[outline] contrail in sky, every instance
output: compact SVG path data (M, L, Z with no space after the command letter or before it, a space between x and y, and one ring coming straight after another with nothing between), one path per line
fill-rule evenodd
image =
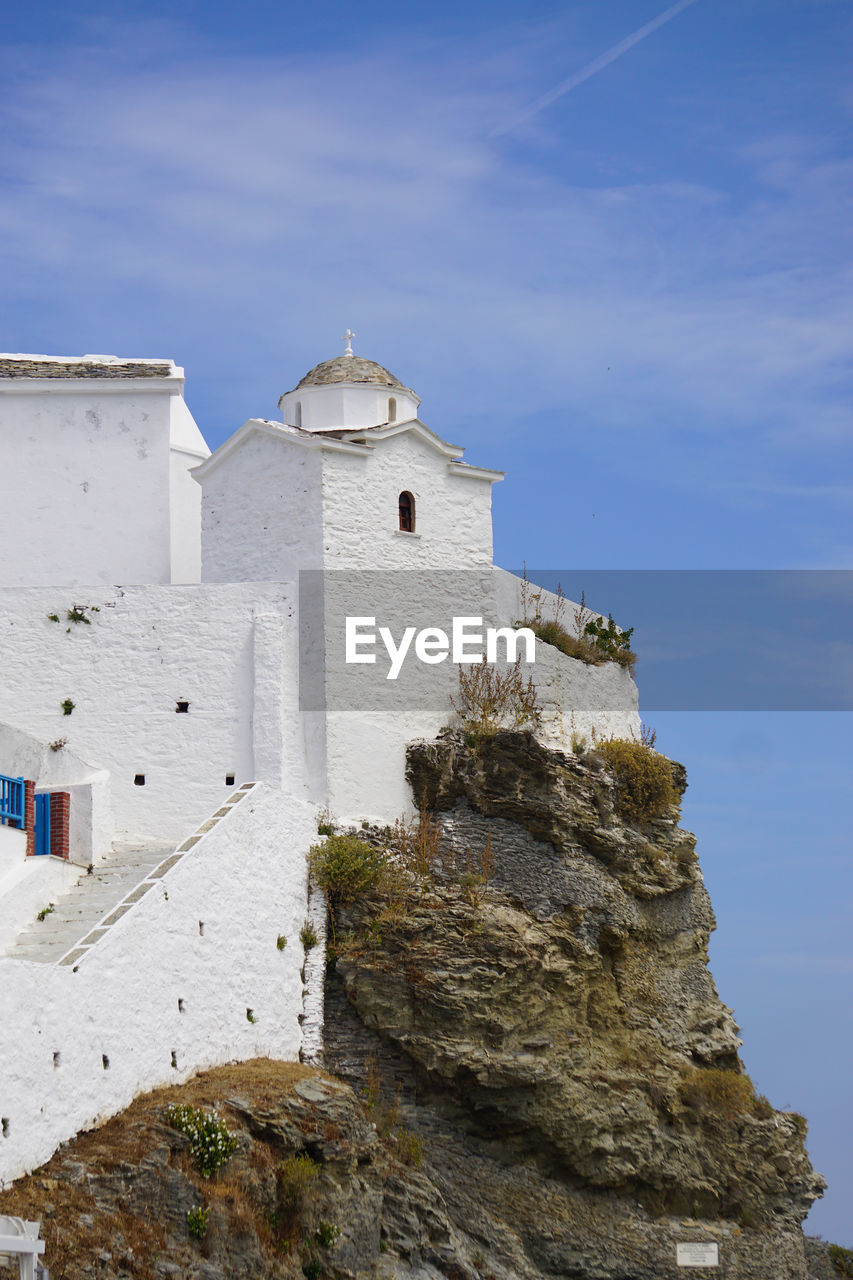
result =
M559 98L568 93L607 66L685 9L697 0L679 0L675 4L644 25L537 99L507 124L493 130L490 136L498 136L506 133L537 114Z

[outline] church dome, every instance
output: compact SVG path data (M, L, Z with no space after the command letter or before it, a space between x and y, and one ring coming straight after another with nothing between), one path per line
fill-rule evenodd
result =
M384 367L375 362L350 354L345 354L319 363L302 378L294 390L347 382L385 387L396 389L405 389L402 383Z
M309 431L359 430L416 419L420 398L384 367L377 363L353 354L351 339L355 336L349 328L344 336L347 348L342 355L320 362L304 376L294 388L280 397L279 404L285 424Z

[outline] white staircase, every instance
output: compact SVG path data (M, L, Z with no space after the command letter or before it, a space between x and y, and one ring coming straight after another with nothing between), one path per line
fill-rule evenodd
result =
M5 954L9 958L55 965L69 950L86 939L104 917L108 915L149 872L167 857L175 846L115 847L104 861L87 874L84 870L76 884L54 902L52 911L40 920L36 919L20 932Z

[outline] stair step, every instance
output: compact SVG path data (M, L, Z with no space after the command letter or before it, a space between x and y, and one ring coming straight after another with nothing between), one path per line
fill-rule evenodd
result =
M15 942L6 952L8 957L45 963L55 963L83 939L155 868L175 850L173 846L148 848L114 848L108 859L89 874L85 874L52 904L54 908L42 921L34 920L20 932Z

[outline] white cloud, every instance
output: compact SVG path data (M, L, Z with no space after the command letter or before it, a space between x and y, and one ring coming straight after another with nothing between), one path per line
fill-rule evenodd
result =
M421 387L436 368L449 396L469 405L472 387L487 379L509 413L556 406L629 427L676 419L680 429L770 429L782 447L799 448L806 411L812 433L832 438L839 425L840 366L850 351L850 283L824 260L845 233L837 195L851 173L806 140L786 137L746 147L732 141L732 156L747 168L753 194L736 202L720 186L671 179L582 187L544 164L542 151L505 150L487 138L492 123L515 110L542 72L534 40L516 50L484 48L480 65L467 51L386 47L370 54L310 58L198 56L187 63L170 53L174 31L144 29L141 59L127 53L133 32L98 30L95 47L19 72L8 112L3 166L9 188L0 221L7 262L27 264L24 273L6 268L6 312L40 293L70 316L83 296L96 312L124 294L143 319L124 318L127 335L144 332L145 315L197 314L200 327L219 326L239 359L265 361L288 346L333 349L341 324L409 351L407 377Z

